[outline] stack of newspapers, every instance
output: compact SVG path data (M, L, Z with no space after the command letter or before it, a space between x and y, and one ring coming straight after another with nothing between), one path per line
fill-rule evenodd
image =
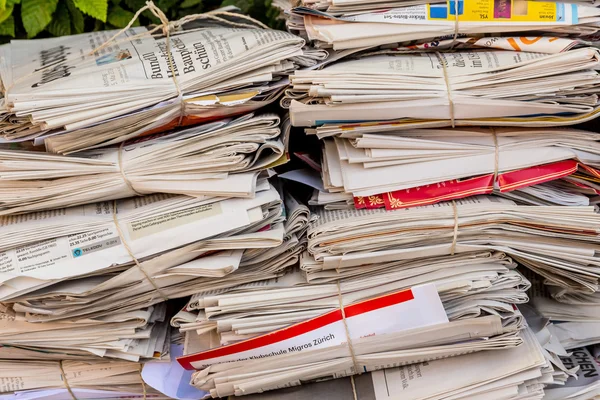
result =
M137 399L145 397L160 400L166 400L171 398L155 390L150 386L144 383L141 376L142 365L138 363L121 361L111 361L103 359L79 361L72 360L58 361L41 361L33 357L21 359L17 362L13 360L0 360L0 375L3 381L1 393L15 392L15 398L28 400L51 399ZM66 381L70 391L64 390ZM5 394L1 398L12 398Z
M584 39L596 33L600 12L591 2L538 2L531 0L470 2L472 1L382 0L367 1L361 0L301 0L288 5L281 1L275 3L287 10L288 26L291 31L300 35L321 47L332 47L336 49L350 49L409 42L425 42L429 39L457 36L468 37L490 36L496 34L504 36L519 33L514 36L525 36L528 32L547 36L570 36ZM524 46L532 39L525 37ZM517 49L518 42L512 46Z
M489 125L496 126L542 126L565 125L593 119L600 111L598 98L600 54L598 48L583 47L556 54L503 50L404 53L388 52L365 53L352 59L342 59L319 70L299 70L291 78L291 86L285 94L289 98L292 123L296 126L308 126L328 124L385 120L393 120L400 129L462 125L473 126Z
M252 400L590 400L600 398L600 368L593 345L600 344L600 162L600 7L592 1L556 2L550 1L276 0L290 32L275 31L230 7L157 25L34 40L18 40L0 47L0 280L0 399L201 399L245 396ZM143 9L163 16L150 0Z
M347 378L292 387L278 391L246 396L250 400L308 400L321 397L336 400L353 399L395 399L402 398L436 399L447 398L483 399L579 399L595 399L600 394L599 365L587 348L577 348L567 352L553 337L550 331L552 324L548 325L526 306L520 306L530 327L523 333L524 345L516 349L502 351L490 357L485 353L475 353L372 372L357 376L351 380ZM496 376L504 376L499 381Z
M298 268L289 269L284 277L224 290L197 292L171 322L185 336L184 355L177 360L185 368L193 371L191 383L212 398L247 395L252 399L591 399L598 395L598 369L586 347L600 341L597 307L600 288L600 216L597 209L600 191L600 137L592 122L585 129L575 124L594 120L600 109L600 56L595 43L600 10L590 2L432 2L303 1L290 4L280 1L289 29L330 54L325 61L294 71L280 104L289 110L292 125L305 131L305 141L318 144L313 156L298 156L305 166L280 174L288 185L308 188L312 212Z
M275 100L287 84L287 75L297 68L314 64L324 53L303 48L304 40L284 32L249 26L218 27L209 26L172 32L169 38L148 33L145 28L132 28L111 41L117 31L96 32L58 38L13 42L2 47L1 77L4 90L0 153L0 354L3 367L1 398L59 399L82 398L167 398L141 378L143 364L151 360L169 362L172 345L179 340L169 323L178 309L177 300L204 291L221 290L284 277L306 247L306 232L310 215L308 208L285 190L272 168L288 162L289 119L258 108Z
M377 208L384 207L388 210L423 205L475 195L496 193L520 204L539 205L594 205L599 203L600 153L600 134L571 128L495 128L483 127L428 129L399 129L394 124L374 125L338 127L320 127L308 130L320 138L322 145L322 181L315 178L314 201L317 205L348 205L358 208ZM300 170L292 178L308 180L315 172Z
M178 126L196 124L238 114L248 113L275 100L287 84L286 76L300 66L313 64L320 53L301 51L305 41L288 33L257 28L216 27L175 31L169 38L151 36L145 27L134 27L119 36L117 41L110 40L118 31L107 31L39 40L15 41L1 48L0 76L4 90L4 108L1 127L3 137L8 140L35 139L35 144L44 144L49 152L64 154L116 143L145 134L162 131Z

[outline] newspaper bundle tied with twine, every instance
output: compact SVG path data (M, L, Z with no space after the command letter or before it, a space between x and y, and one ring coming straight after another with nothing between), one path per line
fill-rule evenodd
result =
M256 195L253 199L230 199L214 198L206 200L183 196L154 195L111 202L98 203L66 209L15 216L4 220L2 254L1 293L2 301L11 302L15 311L27 313L27 320L34 321L110 314L117 310L128 311L150 306L168 299L190 295L209 277L225 277L237 268L228 263L215 265L204 257L215 251L274 247L282 244L284 233L282 207L279 193L266 182L258 187ZM263 279L271 275L262 276L255 271L239 279Z
M393 124L375 124L342 128L334 126L320 127L311 131L322 137L323 149L321 178L324 186L316 190L317 194L346 195L353 199L355 208L379 208L395 209L418 206L481 194L499 194L523 203L543 204L588 205L594 204L594 199L584 195L584 189L598 189L597 180L600 176L600 134L568 128L481 128L469 127L434 129L399 129Z
M0 392L3 398L76 400L81 399L139 399L167 400L171 398L155 390L144 382L141 376L142 364L138 363L122 361L89 360L83 361L52 361L29 360L10 361L2 360L0 364L0 378L3 382Z
M322 47L332 47L337 50L369 47L397 43L419 43L426 40L451 38L454 43L459 36L481 36L487 34L514 34L518 37L543 34L564 37L579 37L592 36L597 33L600 10L593 5L567 3L555 1L535 1L525 0L517 2L502 0L458 1L439 2L426 0L409 2L404 1L324 0L302 0L300 7L292 8L286 15L288 28L292 31Z
M288 33L269 29L248 17L232 14L246 22L231 22L214 13L188 16L176 22L168 22L161 11L149 2L140 12L149 9L162 19L162 24L150 30L144 27L128 27L121 31L103 31L39 40L14 41L0 49L0 75L4 91L4 109L0 131L6 140L37 139L35 144L44 144L50 152L66 153L117 143L140 135L164 130L180 125L189 125L252 111L274 100L286 84L285 76L300 65L311 64L318 53L302 54L303 40ZM185 30L181 27L192 20L201 27ZM203 27L202 20L212 22L212 27ZM227 27L214 27L215 20Z
M194 196L198 198L229 197L251 197L255 194L258 176L263 169L287 162L285 143L288 132L285 128L282 136L278 117L274 114L253 115L249 114L235 119L226 119L202 125L122 143L120 147L109 147L86 151L73 156L65 156L26 150L0 150L0 186L3 196L0 202L0 215L29 212L34 210L49 209L160 192Z
M476 318L485 315L499 315L507 326L516 316L511 304L527 302L528 298L525 292L530 286L528 281L515 270L517 264L503 253L482 251L445 256L431 257L363 265L358 268L349 268L338 270L314 270L302 260L300 269L295 269L285 276L285 280L293 285L275 285L265 281L260 285L236 288L226 292L204 292L193 296L186 309L188 314L196 314L194 319L185 321L178 326L181 332L187 334L189 343L197 343L201 346L188 346L184 354L205 350L206 344L216 342L207 339L216 336L218 344L225 345L283 328L288 324L302 322L338 308L338 295L342 295L345 303L349 304L419 285L434 283L449 320Z
M351 304L340 294L332 299L338 302L339 309L322 314L314 318L238 342L178 358L179 362L186 368L202 368L192 375L192 384L209 392L212 397L248 394L281 388L316 379L341 377L378 369L482 350L498 350L517 346L522 343L517 319L504 327L498 314L479 318L449 321L433 284L425 284Z
M339 61L320 70L297 70L291 78L292 87L286 92L290 102L291 121L294 126L308 126L393 120L398 127L433 127L466 125L537 126L570 125L595 118L600 111L598 96L600 89L600 54L597 48L587 47L556 54L549 54L500 50L463 51L448 53L387 54L371 55L356 59Z

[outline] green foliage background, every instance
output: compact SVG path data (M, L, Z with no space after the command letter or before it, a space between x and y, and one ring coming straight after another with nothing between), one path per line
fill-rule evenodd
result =
M107 29L121 28L127 25L136 11L145 6L145 0L0 0L0 41L6 42L12 38L26 38L60 36ZM164 12L171 21L186 15L209 11L223 6L232 5L239 7L243 13L248 14L274 28L279 29L283 28L283 23L277 19L278 11L271 6L271 0L155 0L155 4ZM147 25L161 22L148 11L144 11L135 25Z

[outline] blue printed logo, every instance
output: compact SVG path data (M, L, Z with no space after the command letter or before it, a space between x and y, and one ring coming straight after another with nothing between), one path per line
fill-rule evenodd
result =
M83 251L79 248L75 248L77 249L73 249L72 253L74 258L80 257L83 253Z

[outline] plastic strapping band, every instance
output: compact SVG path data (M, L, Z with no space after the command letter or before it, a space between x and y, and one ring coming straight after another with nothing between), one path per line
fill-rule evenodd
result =
M454 109L455 109L453 100L452 95L452 91L447 68L446 64L443 58L439 52L436 52L435 54L442 67L443 71L443 76L445 81L447 92L447 96L449 103L450 111L451 125L453 129L455 126L455 113Z
M113 220L122 243L129 255L133 260L138 268L145 276L148 282L150 282L156 291L166 302L169 298L160 288L155 281L144 269L137 258L136 258L131 249L124 236L119 224L117 216L117 203L116 199L113 203Z
M452 204L454 217L454 221L453 238L450 250L450 255L454 255L456 249L458 230L458 209L456 204L454 200L452 200Z
M349 350L352 360L356 374L360 374L361 372L359 368L358 364L354 350L346 318L344 304L343 306L342 294L340 285L339 280L336 281L338 293L338 298L342 319L345 329L346 336ZM354 384L354 379L351 380L353 391L354 399L357 400L357 395L356 388Z
M63 360L59 361L59 366L61 371L62 379L63 377L63 382L66 388L71 396L73 400L78 400L71 388L68 382L67 377L65 371L63 367Z

